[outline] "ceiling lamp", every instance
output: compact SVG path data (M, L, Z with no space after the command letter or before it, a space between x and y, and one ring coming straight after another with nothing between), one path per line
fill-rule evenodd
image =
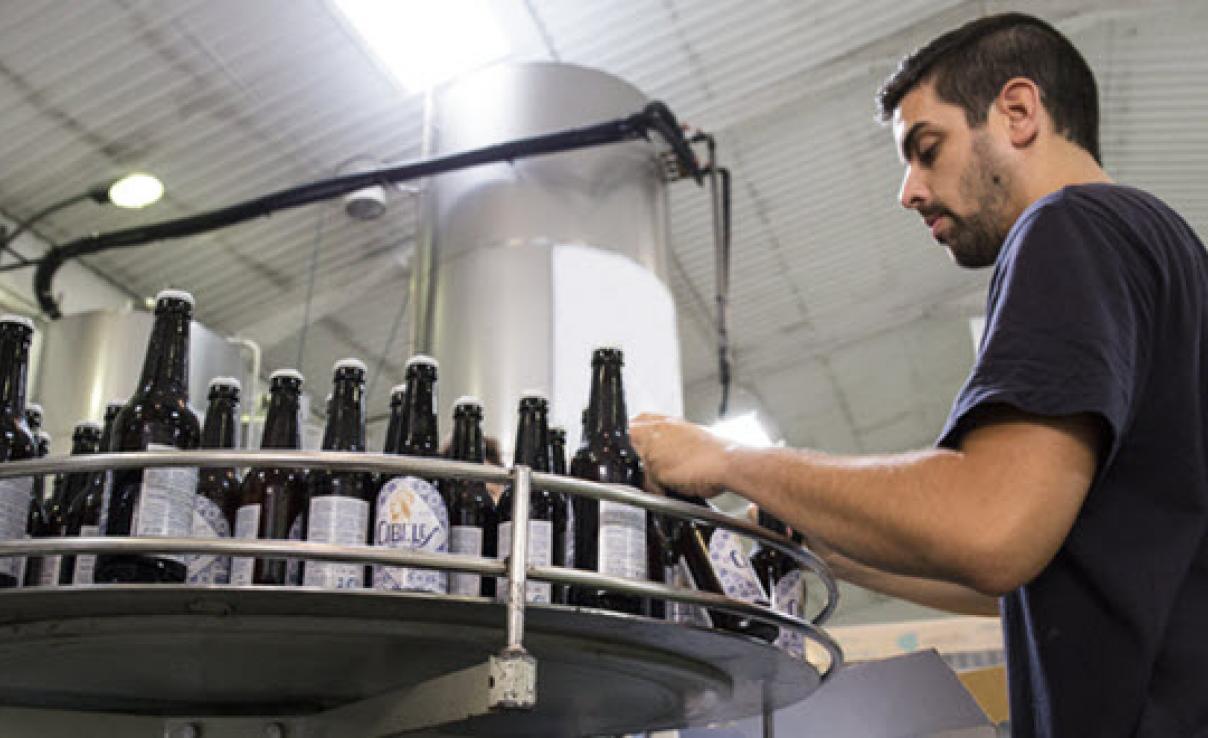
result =
M136 172L125 176L110 184L106 192L108 202L123 208L137 209L145 207L158 201L163 196L164 188L160 180L152 175L140 172Z

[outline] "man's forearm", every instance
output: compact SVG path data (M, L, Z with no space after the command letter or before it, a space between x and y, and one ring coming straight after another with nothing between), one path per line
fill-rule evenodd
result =
M990 617L999 617L998 599L985 595L970 588L954 583L889 573L864 565L838 554L830 554L826 559L836 577L874 591L921 605L957 614Z
M848 557L882 571L932 579L959 582L966 567L963 544L958 538L968 524L960 504L954 504L945 492L952 484L960 454L940 449L881 457L844 457L787 449L732 449L723 484L811 537L818 538Z

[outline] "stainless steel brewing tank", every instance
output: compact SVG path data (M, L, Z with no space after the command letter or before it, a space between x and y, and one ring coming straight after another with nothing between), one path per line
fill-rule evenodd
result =
M534 387L552 394L554 420L568 427L572 451L579 432L579 414L585 403L590 354L582 346L617 343L628 350L627 385L632 396L659 395L630 408L678 412L682 405L674 308L667 285L668 211L666 188L654 145L642 140L473 168L432 179L425 215L429 218L436 261L430 349L441 362L441 419L447 426L455 396L470 393L480 396L486 405L485 432L499 438L505 453L512 447L517 399L523 390ZM434 156L627 116L639 111L650 101L632 85L597 70L565 64L536 63L493 67L459 81L435 95L432 119ZM639 351L603 304L599 313L559 326L558 313L567 314L555 293L559 270L581 270L593 255L635 277L620 282L645 285L624 290L651 293L661 316L652 341L666 347L663 357ZM646 366L656 374L657 391L644 394ZM426 319L420 304L413 317L420 323ZM413 324L413 336L425 329ZM634 295L616 294L617 301Z
M153 313L142 311L118 311L102 310L71 315L48 323L44 331L38 371L29 396L44 406L44 426L53 437L55 453L67 453L70 449L72 428L81 420L101 420L107 403L112 400L125 400L133 393L140 375L153 322ZM201 418L205 408L208 381L216 376L232 376L247 384L239 348L223 337L194 320L191 327L189 367L189 402Z

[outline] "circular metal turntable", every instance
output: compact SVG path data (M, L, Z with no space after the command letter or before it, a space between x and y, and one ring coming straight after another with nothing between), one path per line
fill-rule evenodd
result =
M373 711L339 713L338 708L392 692L400 698L448 674L475 667L498 651L503 639L503 605L470 598L266 588L220 589L156 585L13 591L0 594L0 692L9 706L167 716L308 716L321 721L328 710L343 720L373 722ZM760 641L736 635L598 611L531 606L526 613L526 648L539 662L537 685L541 698L530 711L501 711L442 722L442 733L516 736L612 734L733 719L796 703L817 688L821 676L812 666ZM451 681L441 699L468 707L475 701Z

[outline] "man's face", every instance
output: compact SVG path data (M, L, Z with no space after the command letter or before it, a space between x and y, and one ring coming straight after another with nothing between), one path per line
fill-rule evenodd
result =
M918 211L935 239L946 246L957 265L970 268L986 267L994 263L1014 219L1009 197L1010 173L998 151L988 125L970 128L960 107L938 100L931 83L918 86L905 96L895 112L893 126L895 138L906 169L900 192L900 201L904 207Z

